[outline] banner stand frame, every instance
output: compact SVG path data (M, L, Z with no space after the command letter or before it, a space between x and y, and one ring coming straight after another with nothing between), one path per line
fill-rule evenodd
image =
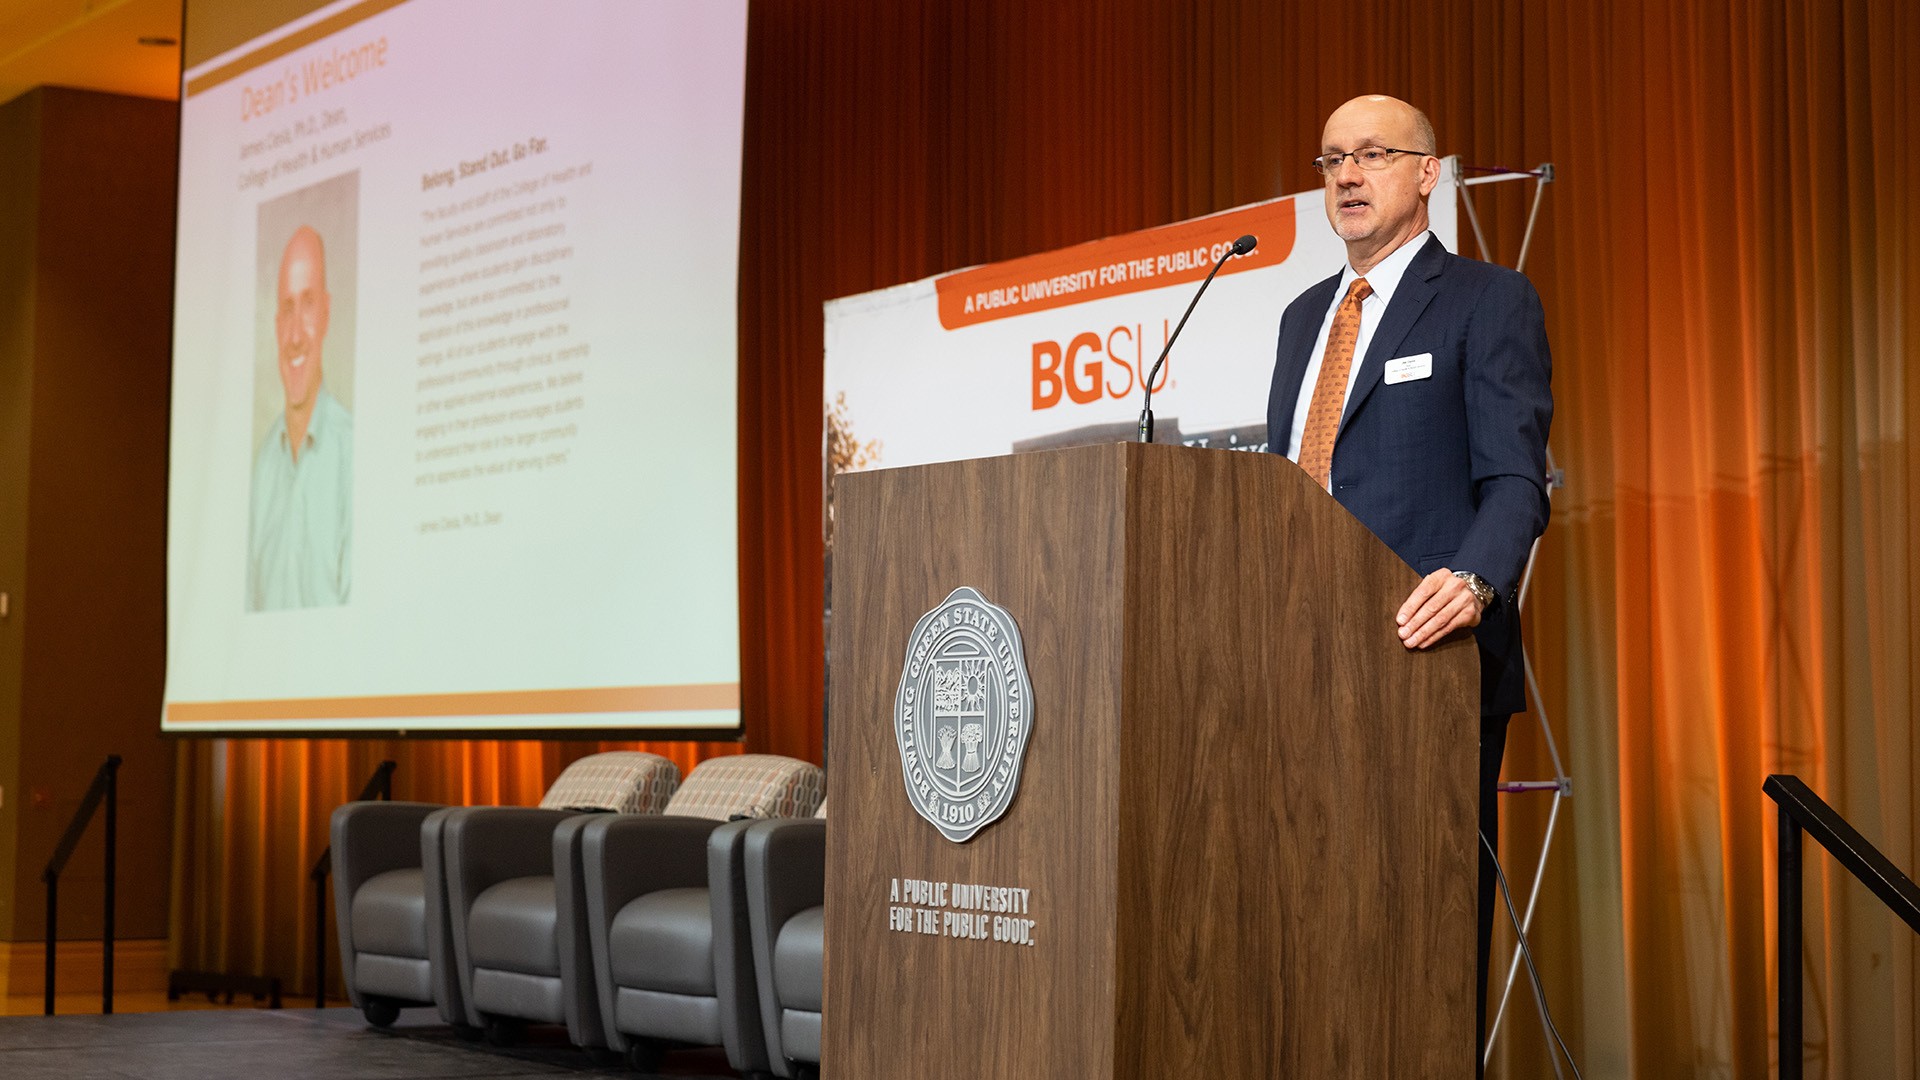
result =
M1572 798L1572 783L1544 708L1531 655L1523 653L1524 674L1533 709L1552 765L1553 777L1547 780L1513 781L1496 785L1500 794L1553 793L1554 797L1534 871L1525 911L1520 921L1522 934L1530 930L1544 884L1544 872L1553 844L1563 801ZM1471 187L1494 183L1534 180L1533 197L1514 269L1523 274L1547 186L1555 180L1555 165L1545 162L1528 171L1503 167L1466 165L1454 159L1455 185L1483 260L1495 261L1472 198ZM1515 942L1498 1005L1487 1033L1482 1065L1489 1065L1522 959L1519 941ZM1541 544L1537 537L1530 551L1519 591L1519 607L1524 610ZM1548 496L1565 486L1565 472L1558 467L1549 446L1545 479ZM1553 1032L1539 998L1543 1031L1549 1038L1549 1055L1557 1078L1565 1078L1552 1042Z

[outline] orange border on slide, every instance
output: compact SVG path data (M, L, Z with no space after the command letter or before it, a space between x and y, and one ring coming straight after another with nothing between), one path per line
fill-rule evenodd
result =
M441 717L724 710L740 707L739 683L570 689L208 702L171 702L166 705L165 721L170 724L205 724L244 721L303 721Z
M365 2L338 13L261 47L188 82L184 94L189 97L214 87L299 49L404 3L409 0L365 0Z

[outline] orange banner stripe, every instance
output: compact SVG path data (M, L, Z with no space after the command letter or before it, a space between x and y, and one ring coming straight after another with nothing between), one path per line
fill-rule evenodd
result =
M209 702L172 702L165 706L168 724L198 724L243 721L291 721L436 717L724 710L740 708L739 683L662 686L612 687L572 689Z
M221 84L299 49L404 3L409 0L366 0L366 1L261 47L188 82L184 94L189 97Z
M1254 234L1260 243L1252 253L1232 259L1220 270L1222 276L1279 264L1289 256L1295 243L1297 209L1291 196L1249 207L1086 243L1064 249L954 272L936 280L939 318L947 330L1135 292L1201 281L1229 243L1242 234Z

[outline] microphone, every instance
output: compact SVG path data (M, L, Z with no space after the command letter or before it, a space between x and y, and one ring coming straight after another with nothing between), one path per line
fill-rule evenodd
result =
M1246 254L1254 250L1258 242L1255 236L1250 234L1239 237L1221 257L1206 277L1170 336L1150 373L1143 382L1144 397L1143 408L1137 427L1138 442L1152 443L1154 424L1151 406L1152 384L1170 352L1174 343L1200 299L1216 275L1229 259Z

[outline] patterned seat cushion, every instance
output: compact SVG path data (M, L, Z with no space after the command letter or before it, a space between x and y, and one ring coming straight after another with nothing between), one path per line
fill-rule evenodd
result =
M547 791L539 806L547 809L596 810L624 813L658 814L664 811L680 785L679 769L669 760L656 754L633 751L614 751L595 754L579 759L566 768Z
M665 813L724 821L737 816L760 818L773 817L804 817L813 814L825 795L823 770L811 763L776 755L750 754L710 759L695 767L666 806Z

